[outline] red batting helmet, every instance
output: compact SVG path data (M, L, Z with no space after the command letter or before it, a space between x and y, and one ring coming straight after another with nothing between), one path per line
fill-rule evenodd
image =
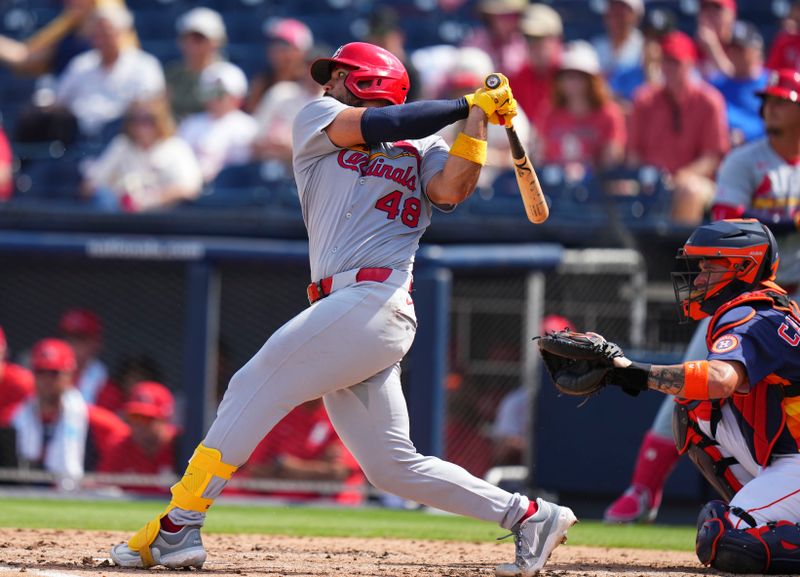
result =
M763 98L768 95L773 96L793 102L800 102L800 72L792 69L785 68L770 72L768 79L767 85L763 90L756 92L756 95Z
M402 62L390 52L378 46L361 42L353 42L341 46L331 58L318 59L311 64L311 77L322 86L330 80L333 66L337 64L352 69L345 81L345 86L358 98L364 100L386 100L394 104L401 104L405 101L410 85L408 74Z

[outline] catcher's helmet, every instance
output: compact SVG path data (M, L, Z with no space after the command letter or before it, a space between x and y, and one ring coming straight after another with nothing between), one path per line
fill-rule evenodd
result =
M345 86L357 97L363 100L386 100L394 104L402 104L405 100L410 86L409 77L403 63L390 52L378 46L361 42L353 42L341 46L331 58L316 59L311 66L311 76L318 83L323 85L329 81L333 66L338 64L352 69L345 80Z
M733 219L714 222L697 228L678 252L676 259L679 269L671 274L681 321L698 320L711 315L723 304L739 295L756 289L760 283L774 280L777 271L779 260L777 244L771 232L765 225L754 219Z

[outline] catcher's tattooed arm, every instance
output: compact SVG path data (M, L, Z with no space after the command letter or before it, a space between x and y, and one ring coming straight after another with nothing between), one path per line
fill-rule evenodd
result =
M744 365L735 361L712 360L707 362L707 399L731 397L735 392L746 393L749 389L749 383ZM687 367L688 363L673 365L650 365L647 377L647 388L660 392L681 397L687 394ZM618 368L626 368L631 366L631 361L623 356L613 361Z

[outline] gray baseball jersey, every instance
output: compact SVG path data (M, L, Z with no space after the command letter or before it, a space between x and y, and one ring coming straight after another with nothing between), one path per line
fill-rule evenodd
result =
M768 225L774 217L792 218L800 208L800 162L790 162L778 155L771 147L766 137L738 147L730 152L721 164L717 178L717 188L714 204L745 208L747 212ZM781 259L778 277L779 283L800 283L800 235L793 233L777 237Z
M431 178L443 168L448 156L448 146L437 136L366 147L340 148L331 142L324 130L347 105L331 97L322 97L308 104L298 113L293 126L294 157L293 166L304 219L309 238L311 277L315 281L342 271L368 267L384 267L410 272L421 235L430 223L432 204L424 192Z

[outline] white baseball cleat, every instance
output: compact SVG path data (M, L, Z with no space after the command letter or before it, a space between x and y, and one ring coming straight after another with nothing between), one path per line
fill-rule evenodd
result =
M511 564L503 564L496 567L495 572L496 577L531 577L537 574L545 565L553 550L566 541L566 534L568 529L578 521L570 508L557 505L537 498L538 509L536 513L523 522L516 525L511 529L515 542L515 562Z
M160 531L151 545L150 549L153 560L153 566L162 565L170 569L187 568L191 567L201 569L206 559L206 553L201 540L199 526L186 526L176 533ZM121 543L112 547L111 556L115 564L121 567L132 568L145 568L139 552L130 548L127 543Z

